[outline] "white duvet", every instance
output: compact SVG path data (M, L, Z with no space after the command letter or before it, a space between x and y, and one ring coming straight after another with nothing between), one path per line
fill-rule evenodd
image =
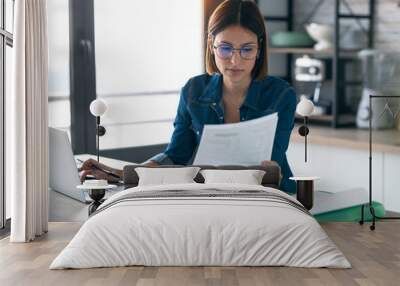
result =
M109 198L98 210L104 209L88 219L72 240L50 265L50 269L106 267L135 265L156 266L268 266L318 267L351 268L350 264L342 253L330 239L315 219L306 213L288 204L255 198L240 198L230 197L222 198L206 197L158 198L123 201L113 204L117 200L134 192L180 190L198 191L215 188L221 191L258 190L283 196L292 201L298 202L288 195L275 189L260 186L231 184L181 184L137 187L123 191Z

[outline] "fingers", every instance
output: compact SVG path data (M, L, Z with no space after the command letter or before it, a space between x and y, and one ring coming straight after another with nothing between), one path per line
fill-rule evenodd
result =
M93 169L93 166L98 166L99 168L101 164L98 161L91 158L87 160L81 165L81 166L78 170L80 171Z
M87 170L82 171L81 175L80 173L80 180L82 184L84 182L87 175L91 175L92 174L92 170L91 169Z
M267 160L265 160L261 162L261 165L265 167L270 166L278 166L278 165L276 161Z
M88 175L92 175L95 179L107 179L107 174L106 174L100 170L94 169L91 169L87 170L83 170L81 174L80 173L80 178L81 182L85 181L85 180Z
M80 175L80 179L81 183L83 183L88 175L90 175L94 176L95 179L102 180L106 180L110 182L117 182L120 180L117 178L115 178L111 176L100 170L94 169L90 169L88 170L83 170L81 174Z
M79 171L88 170L92 169L92 165L93 165L92 159L90 159L86 160L85 162L83 162L81 166L78 170Z
M81 165L81 167L77 170L81 171L86 170L97 168L98 168L102 170L110 171L114 168L112 168L108 166L98 162L97 160L91 158L87 160Z

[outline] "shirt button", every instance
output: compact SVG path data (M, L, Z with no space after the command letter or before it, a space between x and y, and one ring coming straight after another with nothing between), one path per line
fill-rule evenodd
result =
M216 103L214 102L211 104L214 106L216 106Z
M244 117L243 118L242 116L241 121L244 121Z
M199 131L196 132L198 136L200 133Z
M219 119L222 120L223 120L223 116L220 116Z

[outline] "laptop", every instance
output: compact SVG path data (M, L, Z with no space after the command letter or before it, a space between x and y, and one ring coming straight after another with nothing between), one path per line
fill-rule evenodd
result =
M49 187L53 190L85 203L89 203L93 201L89 196L87 191L78 189L75 187L81 184L78 170L78 166L82 163L77 161L74 156L67 132L59 129L49 127ZM115 193L113 190L113 192L107 191L105 197L106 198Z

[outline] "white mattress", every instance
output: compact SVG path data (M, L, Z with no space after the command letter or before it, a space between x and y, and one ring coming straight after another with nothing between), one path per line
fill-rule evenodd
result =
M146 187L137 187L120 192L109 199L99 208L99 212L88 219L72 240L50 265L50 269L106 267L135 265L156 266L278 266L351 268L350 264L313 217L293 206L278 201L241 197L191 197L155 198L132 200L125 200L115 203L119 199L139 192L152 191L185 190L198 191L216 188L221 191L260 190L272 195L279 195L298 203L295 199L276 189L259 186L223 184L182 184Z

